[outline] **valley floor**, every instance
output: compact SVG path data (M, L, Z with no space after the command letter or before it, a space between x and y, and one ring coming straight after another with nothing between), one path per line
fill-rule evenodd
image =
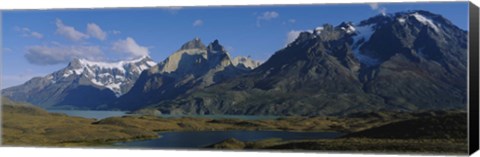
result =
M134 140L158 138L158 131L210 131L243 130L297 131L302 132L323 132L330 131L347 133L347 135L337 139L284 141L280 139L270 139L252 142L245 142L234 139L229 139L219 143L209 146L209 148L229 149L270 149L303 150L357 151L406 152L430 152L467 153L466 134L459 133L463 128L462 117L465 113L437 113L433 112L417 114L398 113L394 114L385 112L358 114L340 118L330 117L288 117L269 120L214 119L204 118L166 118L147 116L134 116L112 117L99 120L68 116L61 114L49 113L44 110L25 104L16 103L6 100L2 106L2 144L9 146L52 146L67 147L86 146L93 147L105 145L107 146L113 143ZM428 125L424 128L416 128L432 134L433 136L420 134L409 137L388 134L392 129L398 131L396 127L411 126L409 130L401 130L400 132L415 132L416 123L432 123L433 127ZM445 121L451 129L435 128L437 123L445 124Z

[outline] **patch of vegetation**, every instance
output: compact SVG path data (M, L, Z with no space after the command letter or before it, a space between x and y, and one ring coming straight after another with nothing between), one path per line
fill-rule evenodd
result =
M418 118L396 122L377 127L372 128L357 132L349 134L342 138L358 137L363 138L367 138L402 139L467 139L467 115L465 112L447 113L440 113L431 112L430 115L421 114L422 116Z
M271 149L306 150L351 151L397 152L404 153L411 152L434 153L467 153L467 134L466 113L459 111L432 111L415 113L401 112L364 112L352 114L341 117L325 117L313 116L307 117L293 116L267 120L218 119L183 117L178 118L165 118L153 116L135 116L111 117L99 120L68 116L61 114L53 114L29 104L13 102L3 97L2 102L3 111L2 116L3 121L2 144L14 146L91 146L106 145L119 141L124 141L153 138L158 138L157 131L211 131L244 130L290 131L309 132L324 132L328 131L350 133L338 139L321 139L284 141L280 139L268 139L250 142L246 142L235 139L229 139L207 147L218 149Z
M244 149L267 150L287 150L300 151L298 150L307 151L337 151L360 152L373 152L396 153L422 153L445 154L467 154L467 149L466 140L442 139L425 139L421 140L411 139L408 140L404 139L383 139L361 138L351 138L347 139L330 139L308 140L298 140L284 141L277 139L270 139L252 142L245 142L234 139L229 139L213 145L208 146L207 148L220 149L237 149L235 150Z
M144 129L125 127L117 125L94 125L95 120L91 119L76 117L72 117L61 114L51 114L44 110L29 104L14 102L6 98L2 98L2 145L17 146L84 146L108 144L117 141L125 141L139 139L155 138L158 136L156 132Z
M445 154L466 154L468 151L467 128L467 116L465 112L457 111L428 111L430 112L412 113L408 114L404 113L397 114L377 113L361 113L348 116L350 118L360 117L365 120L355 122L365 123L374 117L382 119L389 119L395 117L410 117L410 119L395 121L378 126L379 123L369 126L375 126L366 129L351 133L336 139L293 140L285 141L277 139L273 139L249 142L245 142L234 139L229 139L207 147L217 149L260 149L275 150L279 149L284 150L303 150L348 151L399 153L422 153ZM353 122L349 121L346 125Z

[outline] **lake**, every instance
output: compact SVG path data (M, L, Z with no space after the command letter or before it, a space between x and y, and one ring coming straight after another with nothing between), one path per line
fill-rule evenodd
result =
M81 117L88 118L94 118L98 120L110 117L118 117L123 116L128 114L124 111L108 111L90 110L61 110L49 109L48 112L53 113L61 113L65 114L69 116Z
M81 117L88 118L94 118L99 120L102 119L110 117L118 117L126 115L132 115L130 114L129 114L125 111L111 111L89 110L68 110L52 109L48 109L48 112L55 113L62 113L71 116ZM253 120L260 120L273 119L280 118L277 116L262 116L242 115L161 115L158 117L169 118L175 118L186 117L199 118L220 119L232 119Z
M159 134L161 137L156 139L115 143L112 147L129 148L202 148L225 140L230 138L234 138L243 141L254 141L272 138L280 138L284 140L292 140L315 139L330 139L338 137L344 134L343 133L331 132L300 132L278 131L189 131L185 132L163 132Z

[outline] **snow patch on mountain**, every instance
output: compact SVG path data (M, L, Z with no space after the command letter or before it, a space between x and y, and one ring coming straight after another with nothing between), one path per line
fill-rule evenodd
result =
M341 27L342 30L346 31L346 33L350 34L355 32L356 30L357 29L353 26L349 24L348 23L347 27Z
M96 69L114 69L118 70L123 73L127 72L126 67L128 65L135 64L145 59L147 57L142 57L137 59L128 61L108 62L88 61L90 60L83 59L79 59L80 64L84 67ZM147 69L152 66L156 65L156 63L152 61L146 61L145 64L141 64L139 70L142 71ZM83 72L84 71L79 70L77 74L79 74Z
M254 69L260 65L261 63L250 58L251 57L237 56L232 61L232 63L235 67L248 69L250 70Z
M378 64L378 62L376 59L366 55L365 56L361 50L361 46L370 40L370 37L373 35L374 31L373 25L365 25L367 26L363 26L357 27L356 32L355 30L356 35L354 36L353 37L353 48L352 46L353 53L356 59L360 61L362 63L368 66L370 66Z
M324 29L324 27L319 26L321 27L316 27L313 32L314 32L315 35L319 35Z
M109 62L92 61L84 59L76 59L70 63L68 67L64 69L62 73L60 73L61 78L54 78L54 83L59 81L63 79L68 79L71 77L85 77L94 85L112 90L116 95L117 97L125 93L128 88L133 84L142 71L146 70L156 65L157 64L148 57L142 57L137 59L125 61Z
M414 13L410 15L414 17L415 17L416 20L425 25L427 25L434 29L437 32L439 32L439 29L435 23L430 19L422 15L417 12Z

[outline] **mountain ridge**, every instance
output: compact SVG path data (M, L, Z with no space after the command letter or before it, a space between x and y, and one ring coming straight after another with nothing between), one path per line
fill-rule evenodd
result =
M220 82L240 75L251 69L249 68L240 68L233 64L230 55L220 43L216 39L206 47L198 37L183 44L180 49L155 66L143 72L140 76L138 80L129 92L108 106L111 108L126 110L134 110L139 109L150 104L175 98L181 95L195 90L204 88Z
M465 108L466 96L466 31L462 30L441 16L425 11L410 11L393 14L376 16L365 20L356 25L350 22L345 22L335 26L328 24L318 27L313 31L300 33L296 40L274 54L264 63L252 71L233 79L184 95L179 98L154 104L148 107L166 114L219 114L262 115L342 115L354 112L384 110L415 111L413 110L432 109Z
M35 77L23 84L2 90L2 95L9 97L16 101L25 101L46 108L66 107L71 108L94 109L114 99L130 89L133 83L138 77L141 71L145 70L154 65L155 63L149 56L143 57L127 61L106 62L96 61L92 61L84 59L73 59L66 67L42 77Z

